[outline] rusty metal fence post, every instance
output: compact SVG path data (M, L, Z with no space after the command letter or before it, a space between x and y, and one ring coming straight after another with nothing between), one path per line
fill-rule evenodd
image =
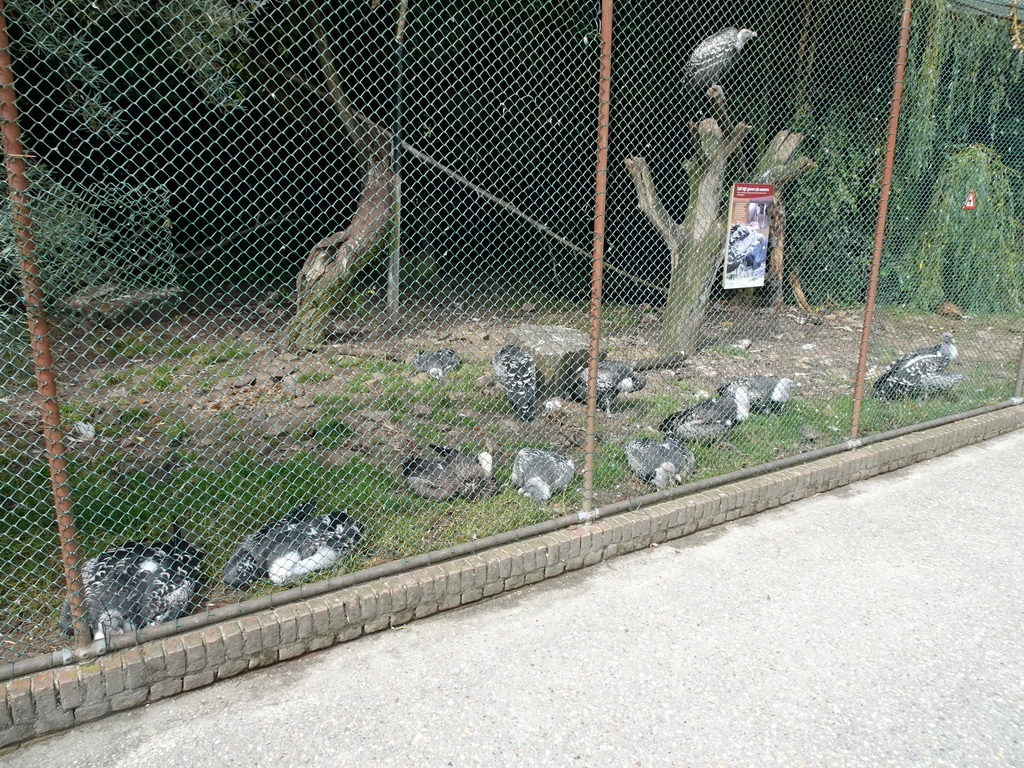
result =
M877 298L877 292L891 186L909 39L913 0L904 0L894 76L892 100L884 162L876 229L856 373L851 424L851 438L856 439L859 433L861 412L867 368L867 358L871 333L871 326Z
M609 158L611 67L613 20L613 0L601 0L601 30L602 46L599 99L597 153L595 176L595 202L593 240L593 261L589 315L589 356L588 387L586 403L586 431L585 460L582 505L584 517L592 514L593 506L597 419L597 378L600 355L601 331L601 312L603 292L607 182Z
M41 411L41 422L53 493L58 533L67 587L76 645L82 647L91 643L91 632L85 620L77 538L61 422L61 418L43 289L36 257L32 216L27 194L28 186L26 156L21 137L4 1L0 0L0 118L13 223L19 253L25 305Z

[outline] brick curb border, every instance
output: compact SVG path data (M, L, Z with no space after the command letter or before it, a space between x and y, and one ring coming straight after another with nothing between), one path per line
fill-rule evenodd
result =
M121 650L90 660L5 681L0 700L0 754L9 746L227 678L248 670L268 665L534 583L620 555L925 460L1024 427L1024 405L1018 405L665 502L352 587Z

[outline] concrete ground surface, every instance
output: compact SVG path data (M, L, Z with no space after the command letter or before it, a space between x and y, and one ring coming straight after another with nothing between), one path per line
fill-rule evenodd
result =
M41 741L0 758L0 766L387 766L1024 766L1024 430L913 467L563 576L553 581L169 699Z

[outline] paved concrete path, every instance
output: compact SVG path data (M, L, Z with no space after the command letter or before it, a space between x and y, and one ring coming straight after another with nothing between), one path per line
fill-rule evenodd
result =
M360 766L1024 766L1024 430L943 458L575 573L535 587L105 719L0 758L5 766Z

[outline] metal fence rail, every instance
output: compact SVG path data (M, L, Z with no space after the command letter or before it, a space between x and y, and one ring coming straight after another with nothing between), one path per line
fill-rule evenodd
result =
M141 629L218 613L238 602L457 547L529 526L546 526L630 504L640 497L1000 402L1020 393L1024 266L1020 259L1021 83L1015 6L924 0L859 4L604 3L325 3L162 0L141 11L132 3L61 4L21 0L0 6L9 36L0 65L9 201L1 274L0 547L0 661L13 662L102 636L120 645Z

